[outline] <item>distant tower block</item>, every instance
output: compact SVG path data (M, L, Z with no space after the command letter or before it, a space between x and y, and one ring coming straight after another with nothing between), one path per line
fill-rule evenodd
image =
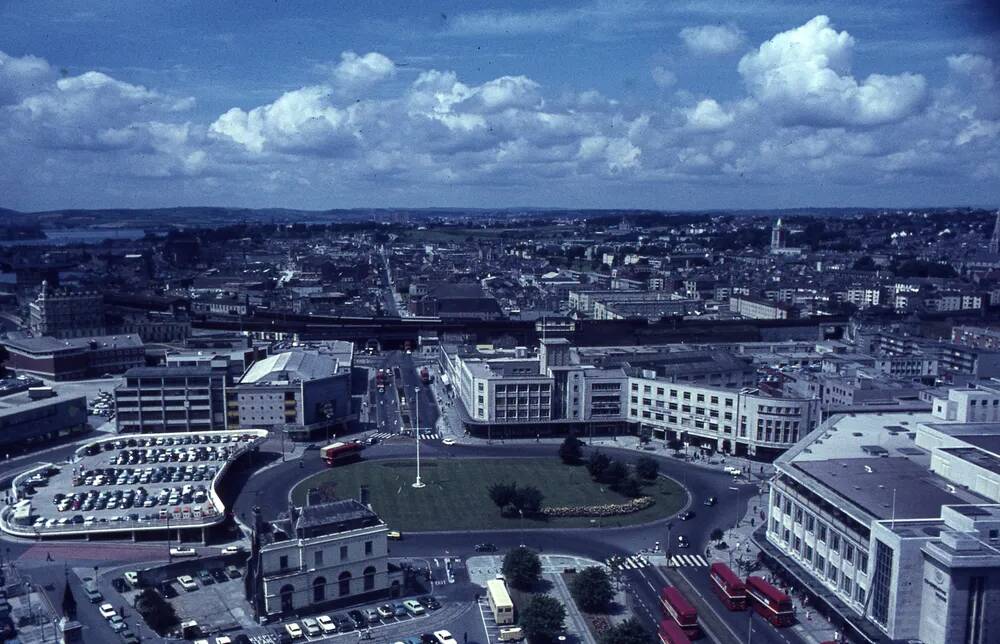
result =
M786 244L786 236L787 232L780 217L776 222L772 229L771 240L771 251L777 251L785 248Z
M1000 254L1000 209L997 212L994 228L989 246L989 252L995 255Z

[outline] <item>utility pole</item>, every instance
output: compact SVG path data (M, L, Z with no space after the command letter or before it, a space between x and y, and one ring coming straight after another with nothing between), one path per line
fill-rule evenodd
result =
M411 486L418 489L425 487L425 484L421 481L420 472L420 436L419 413L419 385L414 388L414 402L416 445L416 480Z

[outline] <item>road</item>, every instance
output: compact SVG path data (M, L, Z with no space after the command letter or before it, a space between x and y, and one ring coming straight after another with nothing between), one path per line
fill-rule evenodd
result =
M471 532L411 533L390 546L393 557L433 558L446 556L463 558L473 555L476 542L493 542L501 551L523 544L543 552L569 554L604 561L613 555L632 557L651 550L657 541L664 547L676 543L677 536L684 535L692 544L691 548L671 554L702 555L713 529L726 527L745 512L755 486L733 484L732 478L723 473L660 455L649 454L660 462L661 472L683 484L691 492L690 507L695 514L690 520L664 519L643 525L617 528L498 530ZM699 563L665 571L644 564L617 570L615 575L628 587L635 611L651 629L660 617L658 591L667 582L676 583L697 606L714 641L725 642L747 642L748 613L728 613L711 595L706 567ZM15 560L19 570L30 573L35 581L52 585L52 601L60 602L64 561L68 567L89 568L98 565L105 569L135 562L163 560L163 548L146 544L35 543L4 539L4 560ZM289 491L299 480L325 468L314 449L286 461L272 460L272 465L250 476L234 494L233 512L246 522L254 505L260 505L267 520L287 508ZM557 445L550 443L517 442L446 445L434 440L421 442L422 457L431 458L556 458ZM433 427L438 411L429 389L421 386L410 355L397 352L386 355L387 368L400 367L400 380L409 388L420 387L421 428ZM365 450L366 460L412 458L415 453L415 439L399 435ZM65 445L31 456L0 463L0 482L40 461L64 460L75 445ZM786 644L799 641L794 632L775 630L754 617L753 643ZM392 386L382 395L375 394L377 424L399 421ZM627 461L633 462L644 453L606 446L596 448ZM718 497L718 503L710 508L701 504L709 495ZM270 442L264 449L278 452L278 442ZM104 622L87 618L99 630ZM60 564L51 564L49 556Z

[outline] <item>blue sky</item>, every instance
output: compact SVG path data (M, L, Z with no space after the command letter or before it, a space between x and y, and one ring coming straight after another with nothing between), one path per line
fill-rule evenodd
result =
M955 0L870 2L701 1L469 2L59 2L0 2L0 206L24 209L193 205L318 208L381 206L724 208L875 205L997 205L1000 200L1000 23L993 3Z

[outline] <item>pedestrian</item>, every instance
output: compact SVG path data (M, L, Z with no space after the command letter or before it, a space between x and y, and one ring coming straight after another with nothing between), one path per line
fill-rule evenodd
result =
M54 560L50 552L47 551L46 557L46 561L49 562L55 561Z

